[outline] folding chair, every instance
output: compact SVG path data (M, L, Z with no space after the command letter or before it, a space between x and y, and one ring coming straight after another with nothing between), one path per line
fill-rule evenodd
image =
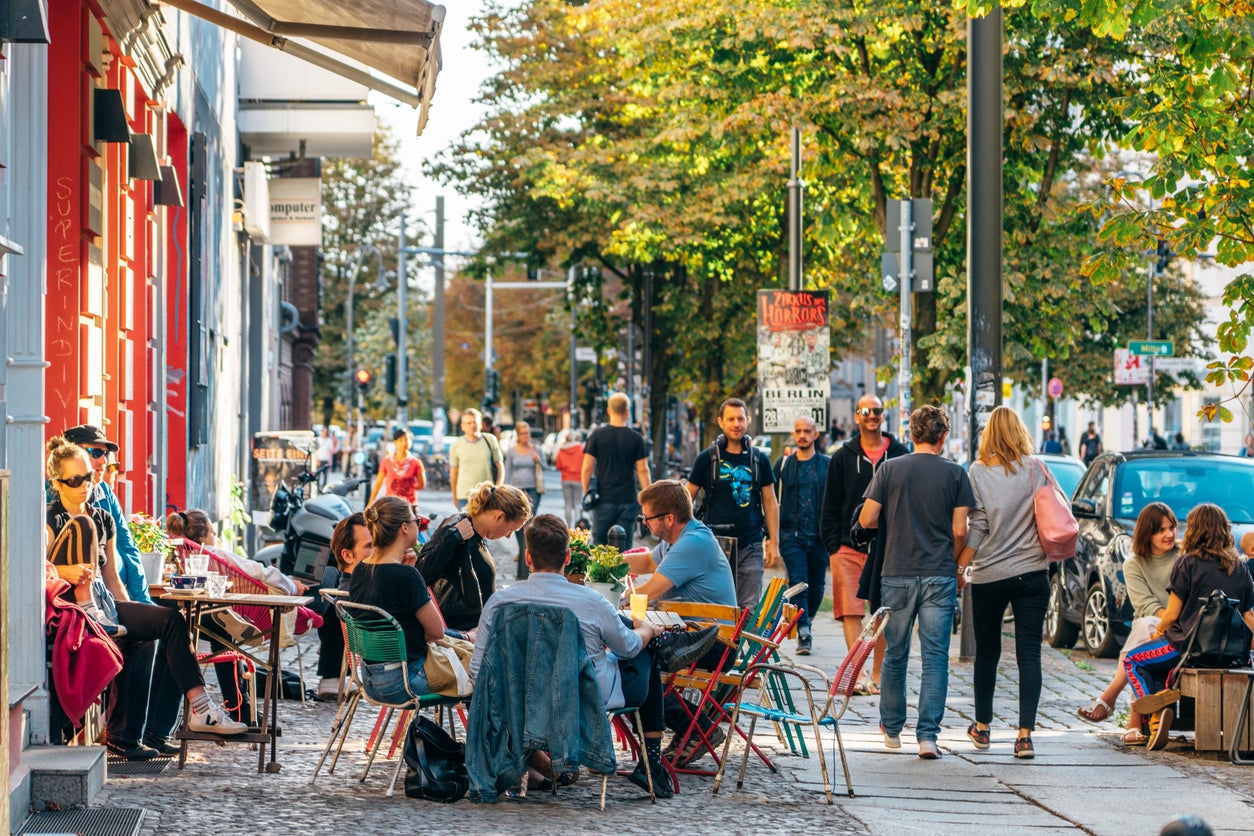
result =
M653 787L653 777L648 760L642 749L644 734L643 726L638 707L625 707L606 711L616 738L622 747L627 750L632 758L644 762L651 803L656 804L656 797ZM599 811L604 812L609 774L605 772L602 776L600 803ZM634 724L634 732L626 726L626 717L632 717Z
M437 694L417 695L408 690L408 660L403 629L391 615L380 608L341 600L336 602L336 609L345 629L349 673L357 688L351 692L339 710L331 735L311 777L310 784L314 782L333 745L339 741L330 771L334 770L357 708L361 700L388 710L385 726L397 710L410 712L401 726L400 739L404 738L414 714L422 708L457 705L462 700ZM360 668L366 658L373 663L400 664L409 699L399 703L383 702L368 696L360 680ZM377 735L372 746L368 747L367 763L359 780L364 783L383 741L383 735ZM398 758L386 794L393 797L403 758Z
M752 666L745 674L750 679L766 673L795 678L801 685L809 708L806 714L743 701L743 689L733 709L732 722L736 723L742 714L750 714L751 720L748 737L751 741L758 718L763 718L776 723L793 725L799 728L809 725L813 730L822 772L827 803L831 805L834 784L830 781L821 739L821 726L830 726L834 729L833 759L839 750L849 797L855 797L839 724L855 691L861 671L886 625L891 613L889 608L881 607L871 617L830 682L821 670L812 666L783 663L760 663ZM816 675L829 692L821 713L816 710L811 683L805 674ZM712 792L717 793L722 782L730 740L728 736ZM748 759L748 747L746 747L737 784L738 789L743 788ZM773 772L779 771L768 763Z

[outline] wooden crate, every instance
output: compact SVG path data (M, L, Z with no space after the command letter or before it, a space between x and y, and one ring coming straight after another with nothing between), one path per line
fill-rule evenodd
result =
M1178 686L1183 696L1195 699L1195 749L1199 751L1227 751L1231 744L1231 736L1235 730L1241 707L1241 700L1247 684L1247 675L1216 669L1184 669ZM1254 750L1254 733L1250 730L1254 722L1254 713L1242 732L1239 748L1244 751ZM1254 694L1251 698L1251 711L1254 711Z

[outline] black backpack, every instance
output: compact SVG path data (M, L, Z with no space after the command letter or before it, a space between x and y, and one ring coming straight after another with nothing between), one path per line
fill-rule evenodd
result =
M1202 599L1203 607L1188 637L1181 659L1180 667L1201 668L1227 668L1240 667L1248 664L1250 657L1251 636L1243 619L1238 602L1228 597L1222 590L1216 589Z

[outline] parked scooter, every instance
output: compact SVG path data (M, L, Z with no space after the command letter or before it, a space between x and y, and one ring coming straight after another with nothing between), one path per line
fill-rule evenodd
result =
M281 485L276 489L271 506L270 529L283 540L259 550L254 558L261 562L277 566L285 573L308 583L319 584L326 566L335 562L330 559L330 541L336 524L354 512L346 497L361 486L364 480L359 478L346 479L333 485L316 497L305 499L305 487L317 478L315 472L304 472L297 478L297 486Z

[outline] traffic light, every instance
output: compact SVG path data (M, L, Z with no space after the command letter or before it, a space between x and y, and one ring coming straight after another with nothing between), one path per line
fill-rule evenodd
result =
M485 370L483 403L489 408L494 407L499 401L499 373L494 369L489 368Z
M372 374L367 368L360 368L355 372L354 377L361 393L364 395L368 390L372 381Z
M1156 265L1156 275L1163 275L1167 269L1170 262L1174 255L1167 241L1162 239L1158 239L1156 247L1156 254L1157 258Z
M1048 431L1052 429L1052 419L1049 414L1045 414L1042 418L1042 428L1044 431Z
M397 374L396 356L393 354L387 354L384 359L385 365L385 389L388 394L396 394Z

